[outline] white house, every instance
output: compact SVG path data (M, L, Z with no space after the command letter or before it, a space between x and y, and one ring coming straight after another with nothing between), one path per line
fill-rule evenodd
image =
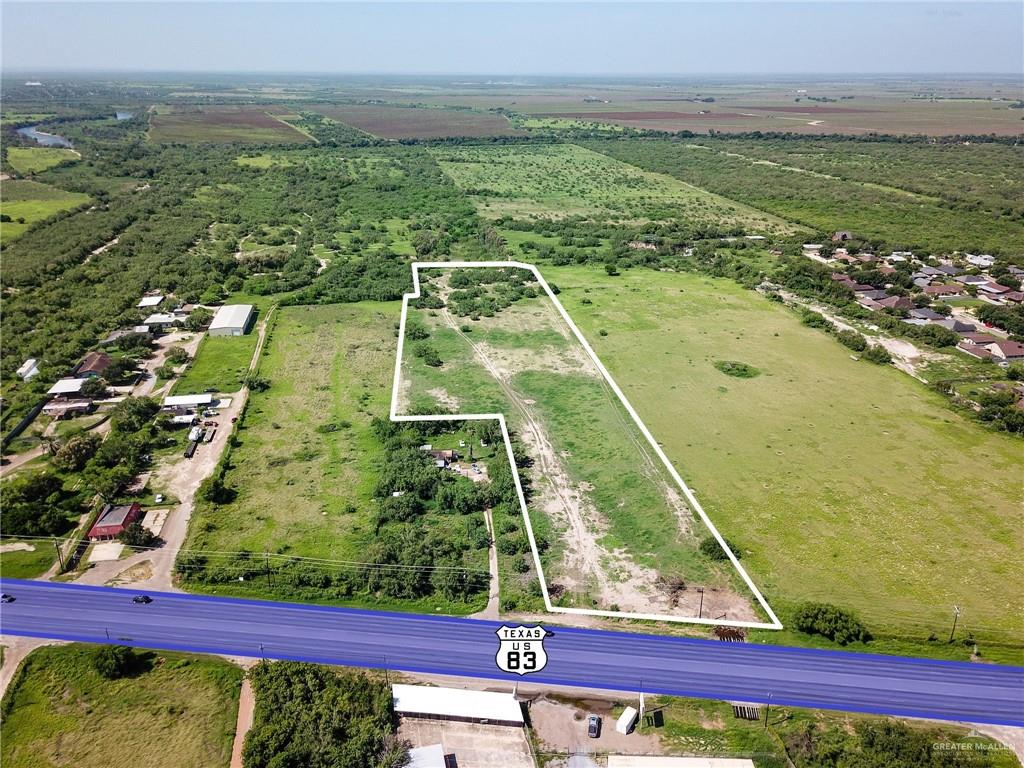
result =
M27 381L36 376L39 372L37 359L32 358L27 360L17 369L16 373L22 380Z
M65 396L79 393L83 385L88 379L84 378L66 378L58 380L48 391L47 394L53 396Z

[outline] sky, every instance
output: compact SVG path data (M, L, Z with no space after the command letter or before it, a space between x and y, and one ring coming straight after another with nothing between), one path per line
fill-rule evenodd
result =
M4 2L0 5L4 71L251 72L364 74L652 75L744 74L1015 73L1024 72L1024 2L848 2L516 3L484 2L469 3L85 2Z

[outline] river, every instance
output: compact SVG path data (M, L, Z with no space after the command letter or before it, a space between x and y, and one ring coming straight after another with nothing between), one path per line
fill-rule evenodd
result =
M64 147L68 148L72 147L71 141L62 136L42 132L38 130L38 126L30 126L17 128L17 133L21 135L34 140L40 145L50 147Z

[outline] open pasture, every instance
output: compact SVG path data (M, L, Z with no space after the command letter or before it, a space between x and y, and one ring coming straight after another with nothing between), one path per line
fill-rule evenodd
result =
M386 105L348 105L335 107L316 107L317 112L374 136L391 139L414 138L442 138L464 136L470 137L523 135L522 131L515 129L503 115L459 109L392 106Z
M208 582L189 580L188 588L201 591L332 602L432 612L465 613L481 609L485 594L474 602L448 601L438 596L405 600L373 595L360 588L346 594L316 588L323 577L340 573L358 575L383 534L375 525L378 500L374 496L385 458L384 447L373 431L372 418L388 414L399 304L365 302L278 308L259 373L271 384L266 391L251 393L224 478L233 498L220 504L200 501L191 520L186 548L205 562ZM300 575L308 580L292 582L289 575L275 575L271 584L259 578L243 584L217 576L245 564L248 554L267 552L278 565L286 558L304 558ZM465 536L463 517L425 512L421 533L432 537ZM464 567L486 571L486 548L465 553Z
M448 307L439 310L410 308L406 328L414 328L414 339L405 343L398 412L505 413L508 424L532 462L531 518L551 530L543 566L553 601L566 606L697 618L700 586L705 588L703 615L743 621L762 620L754 600L728 560L714 560L698 549L702 541L711 536L600 372L546 295L522 298L493 315L459 316L457 293L448 294L448 279L468 270L422 273L440 295L449 295ZM512 542L499 542L499 551Z
M790 311L728 281L690 275L631 270L617 278L584 268L545 268L544 275L563 290L559 297L726 538L737 544L751 575L785 623L789 607L803 600L824 600L856 610L878 636L891 632L923 640L933 633L948 635L953 604L963 608L961 629L985 641L1017 644L1024 625L1024 613L1006 597L1024 591L1024 571L1017 556L1024 504L1023 463L1018 439L990 431L945 407L940 396L892 368L852 360L846 347L802 324ZM728 376L714 367L718 360L742 361L762 372L749 380Z
M665 175L649 172L575 145L556 145L436 148L431 151L438 163L459 187L472 197L482 215L492 218L507 216L518 218L561 218L575 216L630 222L645 221L679 220L740 227L747 231L788 233L794 229L783 220Z
M23 175L39 173L64 162L78 160L80 156L76 151L64 148L36 147L7 147L7 160L12 169Z
M310 137L272 114L272 109L254 107L218 107L190 108L180 108L157 110L150 117L149 140L160 143L237 143L268 144L299 144L311 141Z
M69 192L44 184L29 180L7 180L2 183L2 203L0 211L12 220L4 222L0 228L2 240L6 242L20 235L33 223L46 219L57 213L74 208L89 202L89 196L81 193Z

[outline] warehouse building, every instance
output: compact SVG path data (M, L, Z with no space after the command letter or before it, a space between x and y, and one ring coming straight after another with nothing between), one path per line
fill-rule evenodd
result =
M211 406L213 403L213 396L210 392L200 394L166 396L162 404L165 410L190 409L206 406Z
M521 728L525 724L521 705L511 693L503 693L424 686L393 684L392 688L395 713L410 718L457 721L493 725L501 725Z
M238 304L240 305L225 305L218 309L209 327L209 336L238 336L247 333L252 323L254 315L254 309L253 305Z

